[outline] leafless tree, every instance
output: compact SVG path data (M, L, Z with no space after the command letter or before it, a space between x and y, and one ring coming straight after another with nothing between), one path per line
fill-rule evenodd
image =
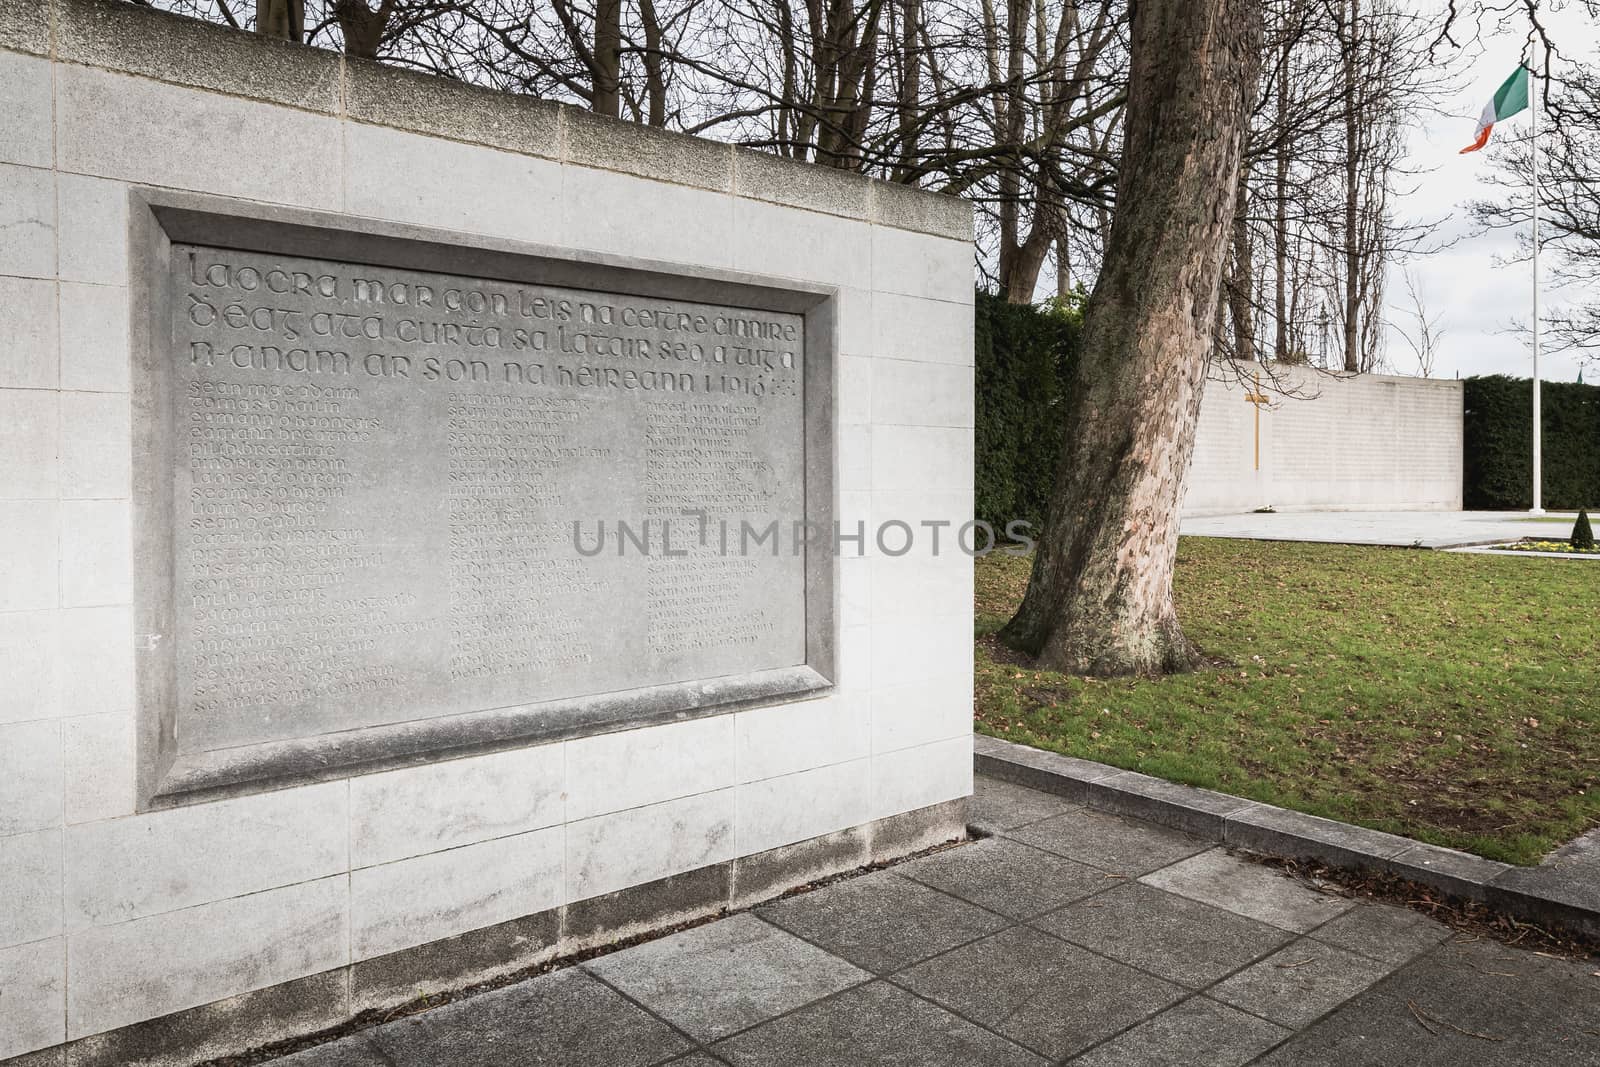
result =
M1338 333L1336 368L1356 372L1374 370L1381 361L1385 331L1383 284L1389 265L1400 255L1417 253L1429 226L1399 220L1391 206L1406 172L1403 162L1406 130L1432 109L1448 87L1440 69L1428 63L1427 50L1434 24L1385 0L1266 0L1265 60L1247 148L1225 291L1219 311L1229 321L1217 331L1217 355L1246 360L1264 355L1284 363L1317 363L1325 328Z
M1404 323L1395 322L1395 329L1410 350L1419 376L1427 378L1433 375L1444 332L1442 325L1443 314L1430 311L1424 286L1414 269L1408 264L1402 271L1407 300L1405 304L1396 306L1394 310L1408 321Z

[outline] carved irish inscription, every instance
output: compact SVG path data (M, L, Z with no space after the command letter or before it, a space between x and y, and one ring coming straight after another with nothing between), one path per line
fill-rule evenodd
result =
M170 375L159 403L170 423L172 500L173 735L180 756L800 665L806 662L805 559L790 542L727 545L724 523L788 527L805 516L804 318L792 314L172 244L170 266Z

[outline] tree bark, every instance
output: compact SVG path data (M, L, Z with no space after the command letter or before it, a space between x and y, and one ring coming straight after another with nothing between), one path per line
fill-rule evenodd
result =
M621 31L622 0L597 0L595 10L593 92L591 108L595 113L615 118L620 117Z
M898 153L896 164L891 173L891 181L914 183L920 169L918 124L922 105L921 57L918 41L922 20L921 0L900 0L902 7L899 48L902 73L897 105Z
M298 43L304 41L304 0L258 0L256 7L256 18L255 31L263 35L276 37Z
M394 0L382 0L376 8L370 8L365 0L335 0L334 13L344 40L344 50L346 54L360 58L373 59L377 57L394 8Z
M1254 311L1254 292L1253 251L1246 212L1248 204L1247 174L1242 169L1236 183L1237 189L1235 212L1232 229L1232 269L1227 295L1234 336L1233 357L1241 361L1254 362L1256 358L1256 333Z
M1291 34L1283 31L1278 59L1280 80L1277 89L1277 124L1280 140L1275 152L1273 246L1274 264L1274 358L1280 362L1289 362L1291 329L1286 275L1288 264L1288 228L1287 209L1289 190L1290 141L1287 132L1291 91L1290 68L1294 38Z
M639 6L640 18L645 36L646 51L642 57L646 81L647 103L646 122L652 127L666 127L667 117L666 56L663 50L663 32L655 9L654 0L640 0Z
M1360 288L1361 254L1359 226L1360 220L1360 169L1361 165L1360 116L1357 102L1360 34L1360 0L1340 0L1340 17L1349 19L1342 27L1344 87L1345 159L1344 267L1343 318L1343 369L1348 372L1361 371L1360 334L1361 292Z
M1001 635L1010 645L1035 654L1041 667L1093 675L1153 674L1192 669L1200 658L1180 627L1171 591L1178 521L1235 207L1235 191L1260 61L1260 0L1138 0L1130 29L1131 69L1116 209L1101 275L1086 309L1083 346L1064 413L1066 431L1048 515L1023 603Z

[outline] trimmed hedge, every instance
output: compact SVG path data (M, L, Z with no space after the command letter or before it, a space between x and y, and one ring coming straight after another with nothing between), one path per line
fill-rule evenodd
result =
M1081 303L1061 301L1042 307L1008 304L1003 298L979 290L975 303L975 478L975 516L1001 530L1014 518L1032 522L1036 531L1042 524L1064 430L1060 409L1080 340Z
M1470 510L1519 510L1531 507L1532 447L1531 380L1495 375L1464 380L1464 506ZM1600 386L1545 382L1542 388L1543 456L1543 505L1550 509L1571 510L1600 505Z

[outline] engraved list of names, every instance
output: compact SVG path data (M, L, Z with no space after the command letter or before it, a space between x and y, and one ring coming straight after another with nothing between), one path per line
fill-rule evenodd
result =
M175 244L172 249L170 391L176 730L179 752L219 749L792 666L805 662L805 560L788 550L729 551L686 511L759 528L804 518L803 317L796 315Z

